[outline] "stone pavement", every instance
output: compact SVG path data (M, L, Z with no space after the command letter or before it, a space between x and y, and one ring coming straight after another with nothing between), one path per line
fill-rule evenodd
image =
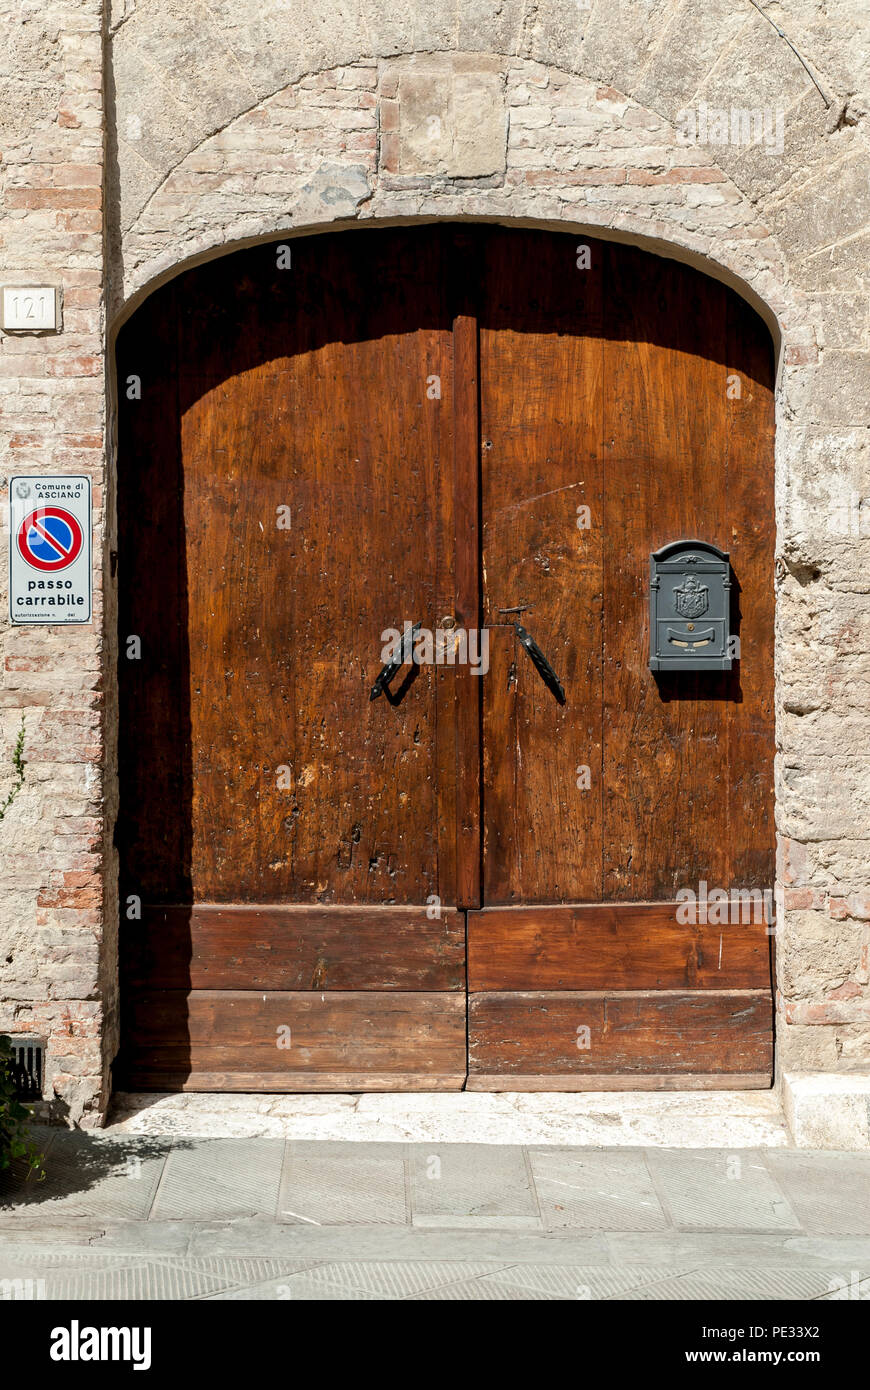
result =
M0 1296L54 1299L320 1300L795 1299L870 1298L870 1154L767 1149L688 1149L381 1142L111 1135L61 1130L37 1131L49 1176L39 1186L8 1181L0 1191Z
M114 1093L107 1133L118 1135L239 1138L280 1137L284 1139L502 1144L541 1147L567 1144L586 1147L760 1148L791 1145L792 1139L779 1097L773 1089L753 1091L595 1092L440 1092L264 1094L236 1093ZM824 1147L852 1149L858 1145L845 1142Z

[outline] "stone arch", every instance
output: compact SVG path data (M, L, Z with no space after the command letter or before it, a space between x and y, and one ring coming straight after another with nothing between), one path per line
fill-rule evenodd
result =
M687 261L738 290L766 319L786 359L807 357L817 338L802 296L791 291L785 255L753 204L707 149L680 143L677 130L653 110L596 81L527 61L494 56L411 54L378 66L369 59L300 79L243 112L186 153L153 190L121 235L119 272L112 303L113 319L123 321L145 294L184 267L257 240L368 223L475 218L564 228L638 244L652 251ZM492 94L490 140L462 148L462 131L454 132L454 163L422 172L404 172L399 164L401 105L399 91L404 79L417 103L430 82L436 102L438 86L488 83ZM571 168L565 148L579 138L585 160ZM318 139L313 141L311 96Z
M832 77L808 67L756 10L698 6L695 0L651 0L648 6L550 0L527 19L518 0L506 0L498 22L459 17L439 32L437 15L393 21L375 0L362 0L345 27L320 42L303 11L299 46L278 56L262 46L265 31L283 34L277 0L257 37L233 26L229 4L211 6L240 76L173 126L176 98L136 117L135 63L159 57L163 65L151 93L200 92L190 65L199 47L186 16L177 19L178 70L167 67L168 42L147 3L122 23L113 40L119 197L110 314L116 328L153 289L186 267L252 242L362 225L465 219L545 226L629 241L690 263L733 286L765 318L779 349L776 458L779 549L777 622L778 814L785 945L780 981L785 1065L834 1066L861 1042L865 1004L848 935L865 882L856 809L866 802L859 745L846 745L837 764L843 791L836 827L843 846L828 853L822 760L839 741L837 709L851 708L847 671L834 672L839 589L850 589L864 563L862 542L832 519L870 456L860 413L860 378L870 385L870 365L851 295L870 242L860 187L867 153L863 131L836 94L849 86L831 47ZM766 100L787 112L783 148L773 165L756 146L688 147L678 138L677 117L692 102L731 104L741 96L750 107ZM464 78L491 94L488 149L454 125L449 155L428 164L402 134L403 109L450 87L454 120ZM812 938L838 932L849 994L825 986L808 961ZM805 752L806 712L819 716L818 752ZM833 688L816 703L808 696L821 668L829 669ZM499 155L498 110L503 112L503 145Z

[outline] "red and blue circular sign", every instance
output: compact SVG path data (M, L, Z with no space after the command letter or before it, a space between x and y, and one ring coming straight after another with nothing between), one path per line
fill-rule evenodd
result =
M61 570L71 565L81 552L84 538L81 524L71 512L58 506L50 505L36 509L24 518L18 531L17 540L19 553L27 564L43 572L51 572Z

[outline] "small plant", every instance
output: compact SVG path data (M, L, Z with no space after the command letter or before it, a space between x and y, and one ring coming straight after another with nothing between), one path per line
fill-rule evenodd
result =
M31 1111L18 1100L13 1048L9 1036L0 1035L0 1172L9 1168L16 1159L25 1165L27 1179L34 1177L40 1181L45 1177L43 1158L30 1139L27 1125L31 1117Z
M25 775L26 762L23 755L25 735L25 719L23 714L21 724L12 753L12 762L14 773L12 786L5 799L0 805L0 822L4 818L7 811L23 786Z

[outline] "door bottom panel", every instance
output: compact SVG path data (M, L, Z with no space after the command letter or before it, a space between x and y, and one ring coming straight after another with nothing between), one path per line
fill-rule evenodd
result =
M117 1069L126 1089L273 1091L461 1090L466 1076L466 1016L464 992L310 991L302 992L139 990L127 1000L126 1043Z
M465 1087L468 1092L486 1093L515 1092L546 1092L577 1093L638 1091L657 1092L730 1090L769 1090L772 1085L772 1073L768 1072L730 1074L706 1073L622 1075L613 1073L599 1075L570 1073L562 1075L552 1074L525 1075L483 1074L470 1074Z
M432 1075L421 1073L363 1071L359 1072L210 1072L206 1071L169 1073L136 1069L119 1084L116 1089L143 1092L325 1094L449 1092L464 1090L466 1073Z
M617 1077L621 1086L647 1086L654 1078L673 1077L675 1087L698 1086L698 1076L714 1076L719 1086L771 1085L773 1061L773 1009L770 990L660 990L611 992L553 991L489 992L469 995L469 1089L496 1089L492 1079L501 1078L498 1089L612 1089Z

